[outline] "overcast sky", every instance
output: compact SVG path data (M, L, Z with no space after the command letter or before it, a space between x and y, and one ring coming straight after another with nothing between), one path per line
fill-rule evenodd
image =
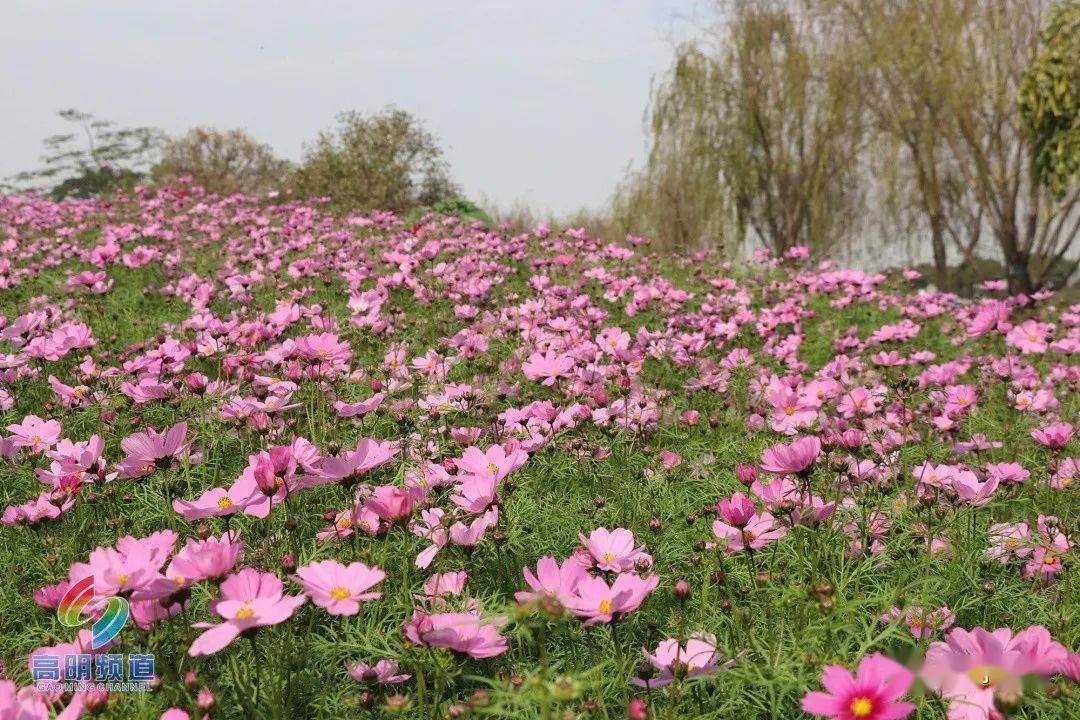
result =
M518 201L556 214L604 204L628 163L643 157L643 114L652 77L669 66L672 39L683 36L693 0L354 0L350 2L205 2L0 0L0 178L36 166L43 137L66 129L54 112L72 106L124 125L154 125L174 134L196 125L245 128L286 157L299 160L303 142L331 124L336 113L349 108L371 113L390 103L416 113L441 140L457 179L472 198L488 197L504 208Z

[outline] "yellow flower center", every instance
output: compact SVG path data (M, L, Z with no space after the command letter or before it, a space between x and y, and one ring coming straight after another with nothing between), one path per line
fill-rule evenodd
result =
M31 440L35 443L39 443L42 441L42 437L39 435L35 434L31 436Z
M321 349L317 351L318 356L322 358L326 358L328 355L328 351L324 349Z
M348 590L342 587L336 587L331 590L330 594L333 599L339 601L343 600L349 597L350 594Z
M1044 556L1043 561L1045 565L1053 565L1056 561L1056 557L1052 555L1048 554Z
M343 517L337 521L337 527L342 530L350 528L352 526L352 522L351 518L347 517Z
M182 576L174 576L172 579L173 583L179 586L183 585L185 582L185 578Z
M789 416L792 416L795 412L795 408L792 406L788 406L784 409L784 413Z
M979 687L985 689L990 688L1005 680L1009 677L1009 673L1003 669L999 667L991 665L982 665L971 668L966 673L970 680Z
M234 615L234 619L242 620L249 618L254 614L252 609L245 605L238 609Z
M611 564L615 559L615 554L610 552L605 552L601 554L601 559L603 563L607 564Z
M84 391L79 388L75 388L72 393L73 397L77 398L82 398Z
M489 472L493 474L497 474L498 468L495 463L492 462L487 464L486 468Z
M1011 549L1015 549L1019 545L1018 541L1014 538L1008 538L1005 543L1006 548Z
M871 715L873 711L873 703L868 697L855 697L850 704L850 711L852 716L859 718L867 717Z
M119 587L123 587L127 584L129 580L129 576L125 574L121 574L117 576L117 582Z
M599 604L599 611L604 614L610 614L612 606L611 600L607 599L603 599Z
M217 505L219 509L223 510L228 508L232 506L233 504L232 500L227 496L223 496L217 501Z

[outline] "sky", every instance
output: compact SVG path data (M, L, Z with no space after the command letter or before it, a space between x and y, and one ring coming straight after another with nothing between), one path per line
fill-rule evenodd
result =
M630 162L640 161L645 151L644 113L653 77L669 68L674 41L685 35L693 0L354 0L350 2L146 2L142 0L0 0L0 178L38 166L43 138L67 129L54 113L71 106L125 126L151 125L177 135L194 126L243 127L288 159L299 160L304 143L333 124L335 114L349 109L369 114L391 104L416 114L441 141L456 179L470 198L487 200L504 209L523 203L542 213L566 214L583 207L602 208Z

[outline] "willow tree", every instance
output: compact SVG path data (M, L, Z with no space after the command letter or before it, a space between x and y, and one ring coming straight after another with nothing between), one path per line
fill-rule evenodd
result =
M1023 128L1017 98L1023 77L1032 59L1037 57L1042 45L1041 27L1048 4L1039 0L1012 3L995 0L964 2L966 18L958 34L940 37L939 52L927 59L949 68L952 80L946 97L947 123L941 128L962 178L975 194L1005 262L1010 291L1027 293L1064 284L1077 266L1068 260L1080 229L1080 185L1075 178L1056 192L1039 179L1037 145Z
M943 131L948 115L948 97L954 78L948 66L926 60L943 52L938 41L951 32L958 34L967 19L962 4L951 0L827 0L822 4L829 9L836 28L846 37L861 107L865 108L873 141L870 148L882 156L877 179L887 186L887 192L899 199L890 209L900 214L911 213L920 219L915 228L928 231L937 285L943 288L949 284L948 247L952 247L970 261L983 235L983 210L961 176Z
M680 241L706 240L732 218L735 242L753 239L779 253L797 244L827 249L843 239L856 224L861 194L859 155L862 138L862 114L849 75L851 64L843 60L822 20L800 3L740 0L720 4L717 24L706 38L679 46L671 72L656 86L650 111L651 149L645 169L629 185L648 200L652 215L663 215Z

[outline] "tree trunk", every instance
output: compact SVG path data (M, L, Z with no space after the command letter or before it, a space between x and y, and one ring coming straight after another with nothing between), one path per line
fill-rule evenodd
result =
M997 233L1000 246L1005 260L1009 294L1030 294L1034 291L1029 270L1029 259L1026 253L1020 249L1015 225L1010 224Z
M957 290L957 288L947 287L948 281L948 272L944 233L944 217L939 213L935 213L930 216L930 221L935 274L935 281L938 291L944 292Z

